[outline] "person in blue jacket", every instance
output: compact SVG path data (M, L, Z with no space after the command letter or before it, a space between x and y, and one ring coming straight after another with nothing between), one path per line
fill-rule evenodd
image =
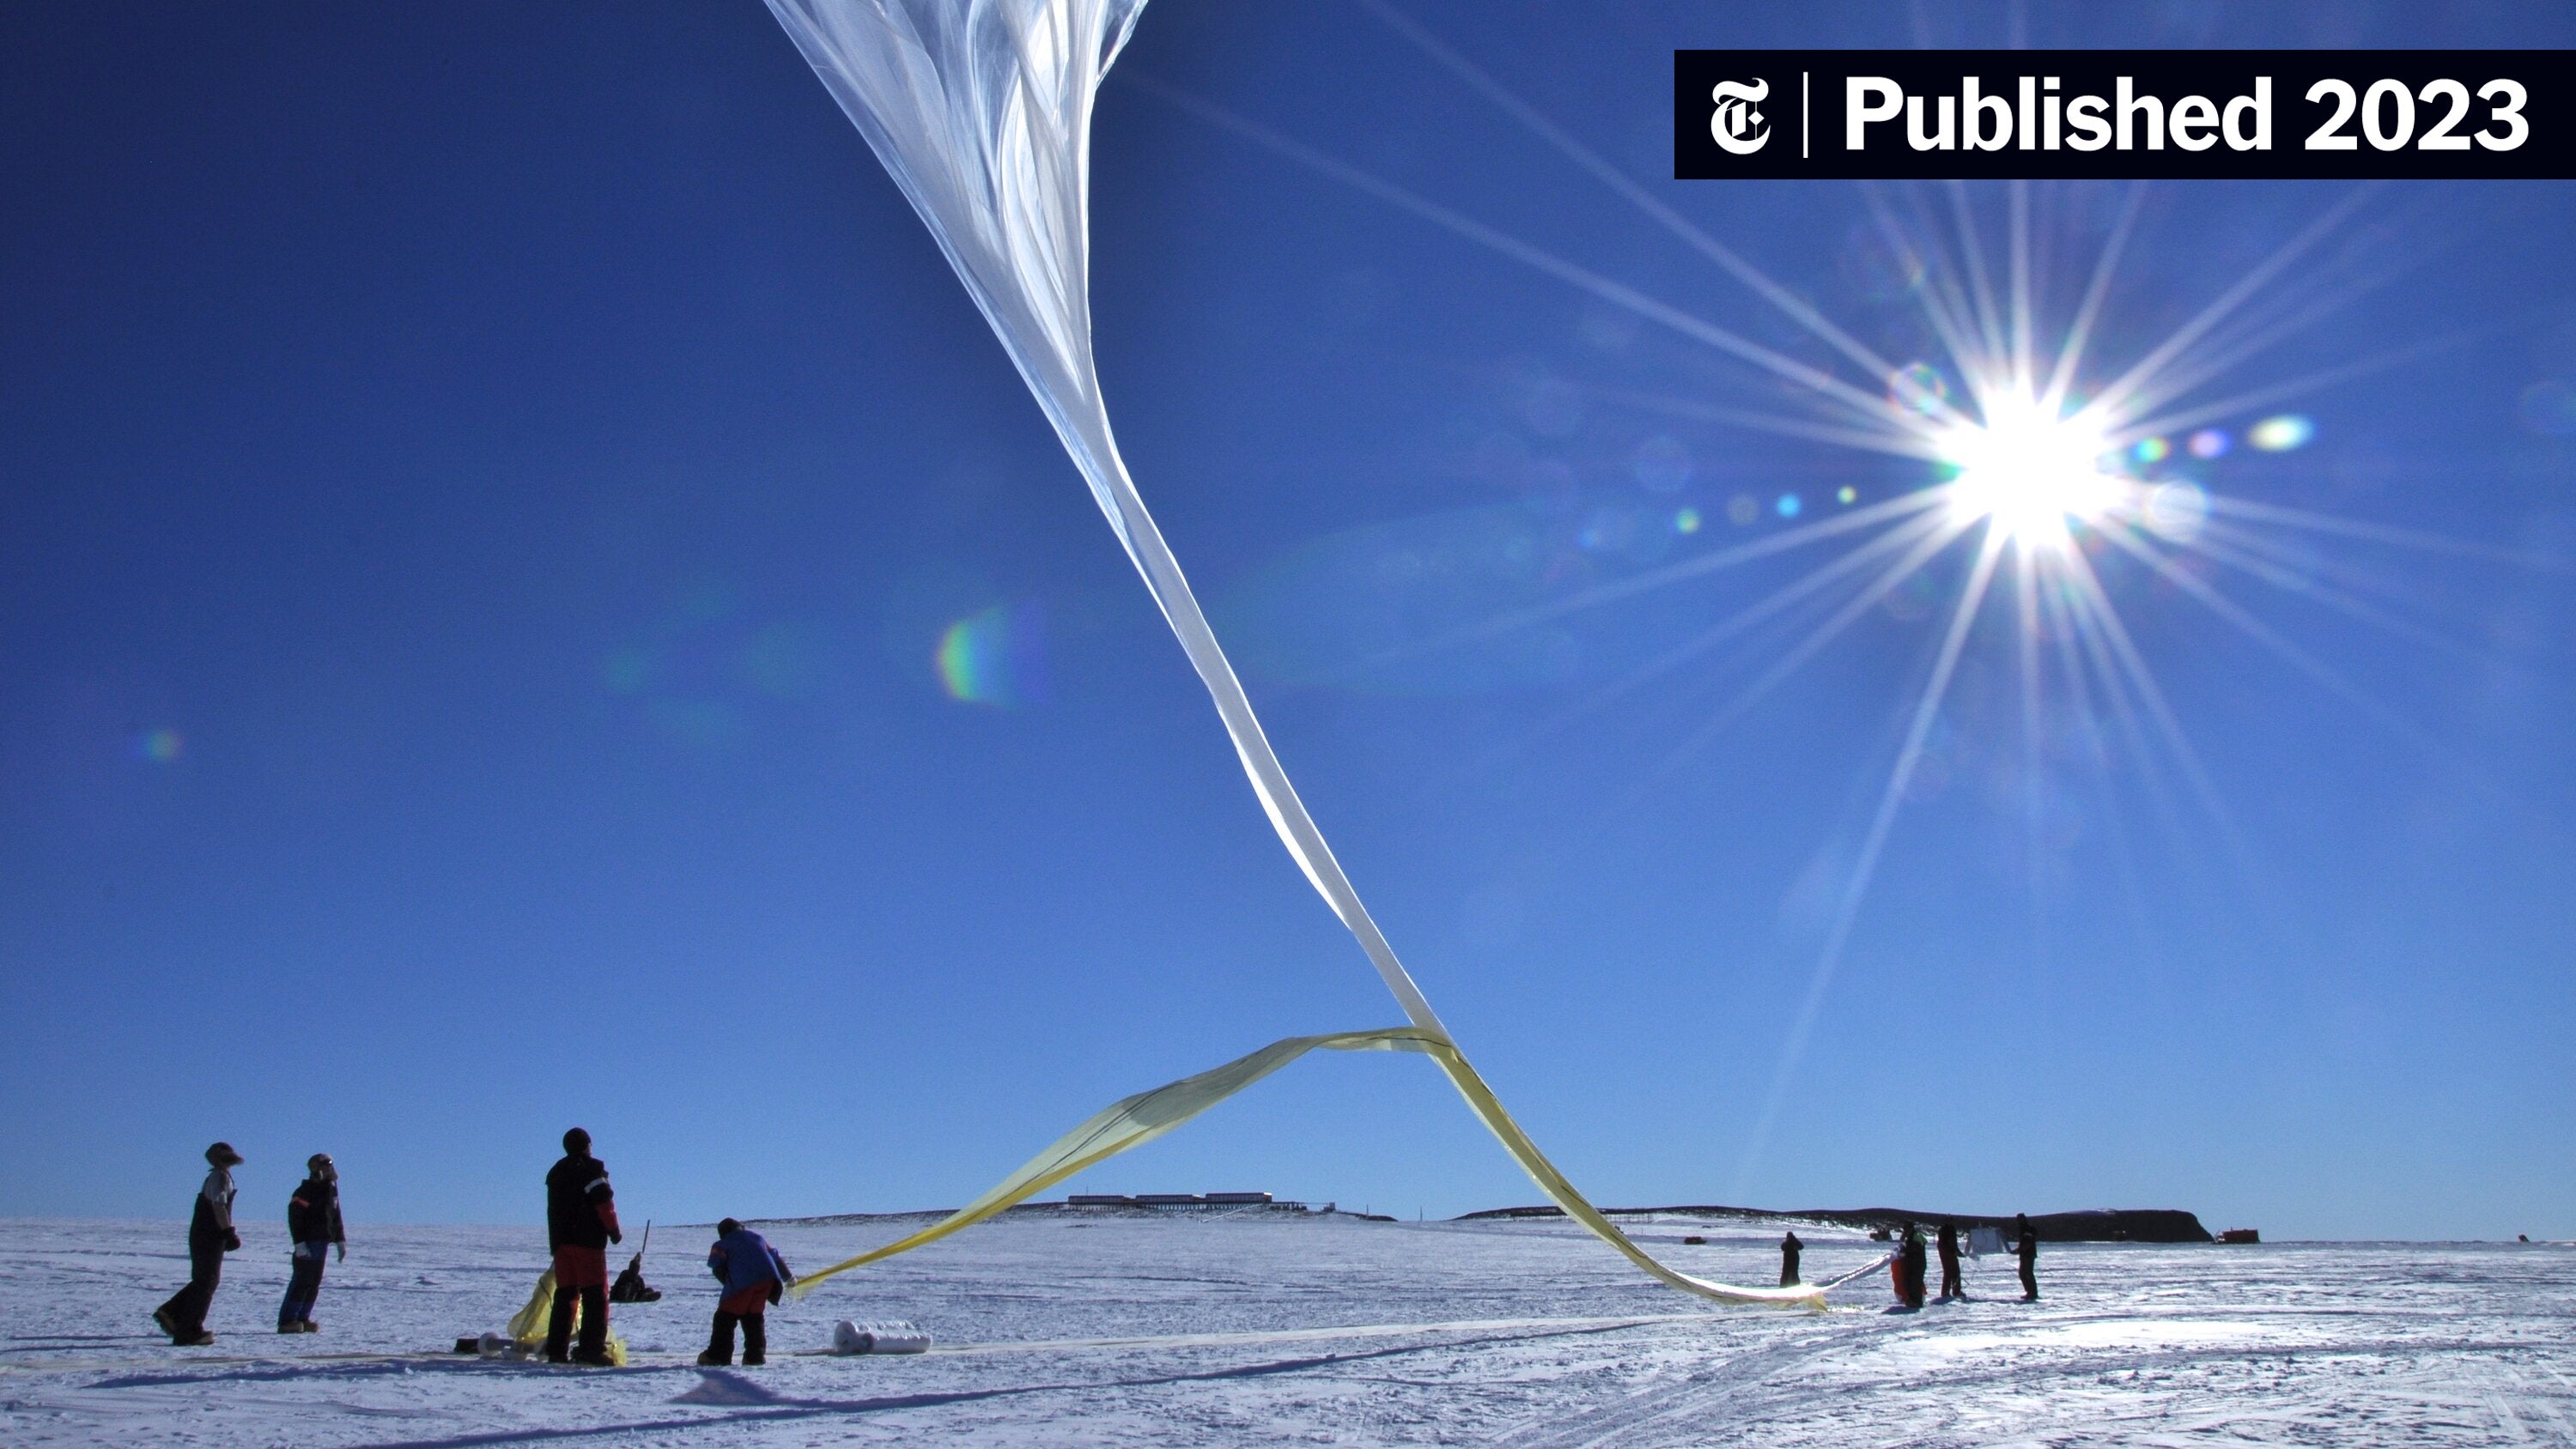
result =
M317 1153L308 1158L308 1176L292 1193L287 1213L292 1249L290 1283L279 1311L278 1330L281 1334L312 1333L319 1329L312 1317L323 1275L326 1253L335 1248L345 1262L345 1240L338 1196L336 1165L327 1153Z
M736 1323L742 1328L745 1367L765 1364L765 1308L781 1299L785 1287L796 1281L783 1259L762 1237L730 1217L718 1225L719 1237L707 1256L710 1269L723 1286L723 1295L715 1312L710 1346L697 1358L701 1366L723 1366L731 1364Z

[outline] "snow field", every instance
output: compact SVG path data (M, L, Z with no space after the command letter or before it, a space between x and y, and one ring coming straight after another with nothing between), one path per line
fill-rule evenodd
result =
M662 1226L645 1269L665 1299L613 1311L637 1366L610 1372L460 1359L444 1350L523 1304L543 1260L542 1232L527 1228L354 1226L351 1260L330 1266L312 1337L271 1332L287 1269L285 1245L254 1226L215 1303L213 1348L175 1350L150 1329L148 1312L186 1276L179 1224L25 1220L8 1225L20 1250L0 1264L0 1441L12 1445L470 1445L1139 1444L1816 1445L2576 1444L2576 1251L2549 1245L2068 1246L2043 1251L2041 1304L2020 1304L2009 1258L1970 1264L1970 1302L1892 1314L1883 1272L1838 1291L1833 1314L1705 1308L1640 1276L1563 1222L1395 1224L1251 1213L1014 1217L842 1278L771 1312L772 1363L721 1375L696 1369L716 1291L698 1264L709 1232ZM1775 1234L1669 1219L1636 1231L1685 1270L1756 1284L1776 1276ZM840 1317L911 1318L936 1336L930 1355L847 1359L819 1355ZM767 1229L791 1262L820 1265L911 1229L882 1221ZM1836 1275L1882 1252L1853 1233L1803 1228L1810 1278Z

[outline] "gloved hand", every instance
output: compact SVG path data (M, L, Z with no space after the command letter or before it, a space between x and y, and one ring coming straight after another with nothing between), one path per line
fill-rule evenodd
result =
M346 1246L344 1241L336 1244L337 1261L345 1263L346 1253Z
M230 1252L240 1251L242 1247L242 1241L237 1232L228 1231L225 1246L225 1251Z
M612 1244L622 1244L622 1232L616 1229L611 1229L609 1233L609 1239Z

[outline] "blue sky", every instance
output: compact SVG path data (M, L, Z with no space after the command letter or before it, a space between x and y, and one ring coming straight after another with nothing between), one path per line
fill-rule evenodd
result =
M11 8L0 33L0 973L0 1213L177 1214L208 1139L236 1142L260 1213L315 1149L336 1154L357 1219L529 1221L560 1130L588 1125L634 1219L901 1209L960 1202L1099 1104L1291 1033L1391 1024L1401 1015L1275 842L1198 687L1033 404L912 214L764 9L741 6ZM2151 575L2105 577L2234 824L2156 810L2157 773L2115 741L2043 748L2035 854L2008 628L1979 627L1763 1151L1753 1128L1965 560L1955 554L1714 738L1693 735L1787 634L1670 674L1552 731L1540 728L1810 560L1717 576L1460 649L1386 657L1450 624L1610 582L1829 512L1923 487L1928 468L1641 405L1640 395L1774 406L1742 369L1182 112L1132 79L1188 91L1773 347L1809 346L1766 308L1353 5L1151 7L1103 97L1095 143L1095 306L1102 371L1126 453L1318 818L1425 989L1521 1119L1597 1201L2043 1209L2174 1204L2280 1236L2570 1236L2575 815L2567 680L2576 657L2576 302L2566 184L2399 185L2370 198L2318 264L2344 303L2230 376L2257 385L2420 341L2439 351L2226 420L2227 455L2165 465L2218 495L2467 541L2512 561L2300 532L2276 573L2211 579L2352 689L2340 696ZM1797 20L1565 4L1407 7L1514 91L1878 348L1922 340L1852 185L1670 183L1669 52L1677 46L2003 45L2013 11L1802 7ZM1411 1215L1536 1200L1427 1063L1343 1058L1304 1063L1077 1190L1266 1189ZM2324 184L2176 184L2155 190L2103 324L2105 355L2135 355L2344 195ZM2172 3L2119 23L2031 6L2033 44L2565 46L2567 25L2466 8L2434 30ZM2050 202L2070 248L2098 248L2117 189L2069 187ZM2365 586L2441 647L2320 606L2316 584ZM2245 426L2287 409L2316 427L2295 452L2243 447ZM1494 549L1546 565L1506 587L1475 572Z

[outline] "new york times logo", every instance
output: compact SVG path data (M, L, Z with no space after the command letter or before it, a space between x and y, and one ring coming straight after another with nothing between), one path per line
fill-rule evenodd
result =
M2218 179L2576 178L2576 127L2553 77L2576 73L2567 51L1675 51L1675 179Z
M1732 155L1748 155L1760 150L1770 140L1771 128L1766 116L1752 107L1768 98L1770 87L1766 80L1757 79L1749 83L1734 81L1721 82L1711 89L1711 99L1716 103L1709 124L1711 138L1720 148Z

